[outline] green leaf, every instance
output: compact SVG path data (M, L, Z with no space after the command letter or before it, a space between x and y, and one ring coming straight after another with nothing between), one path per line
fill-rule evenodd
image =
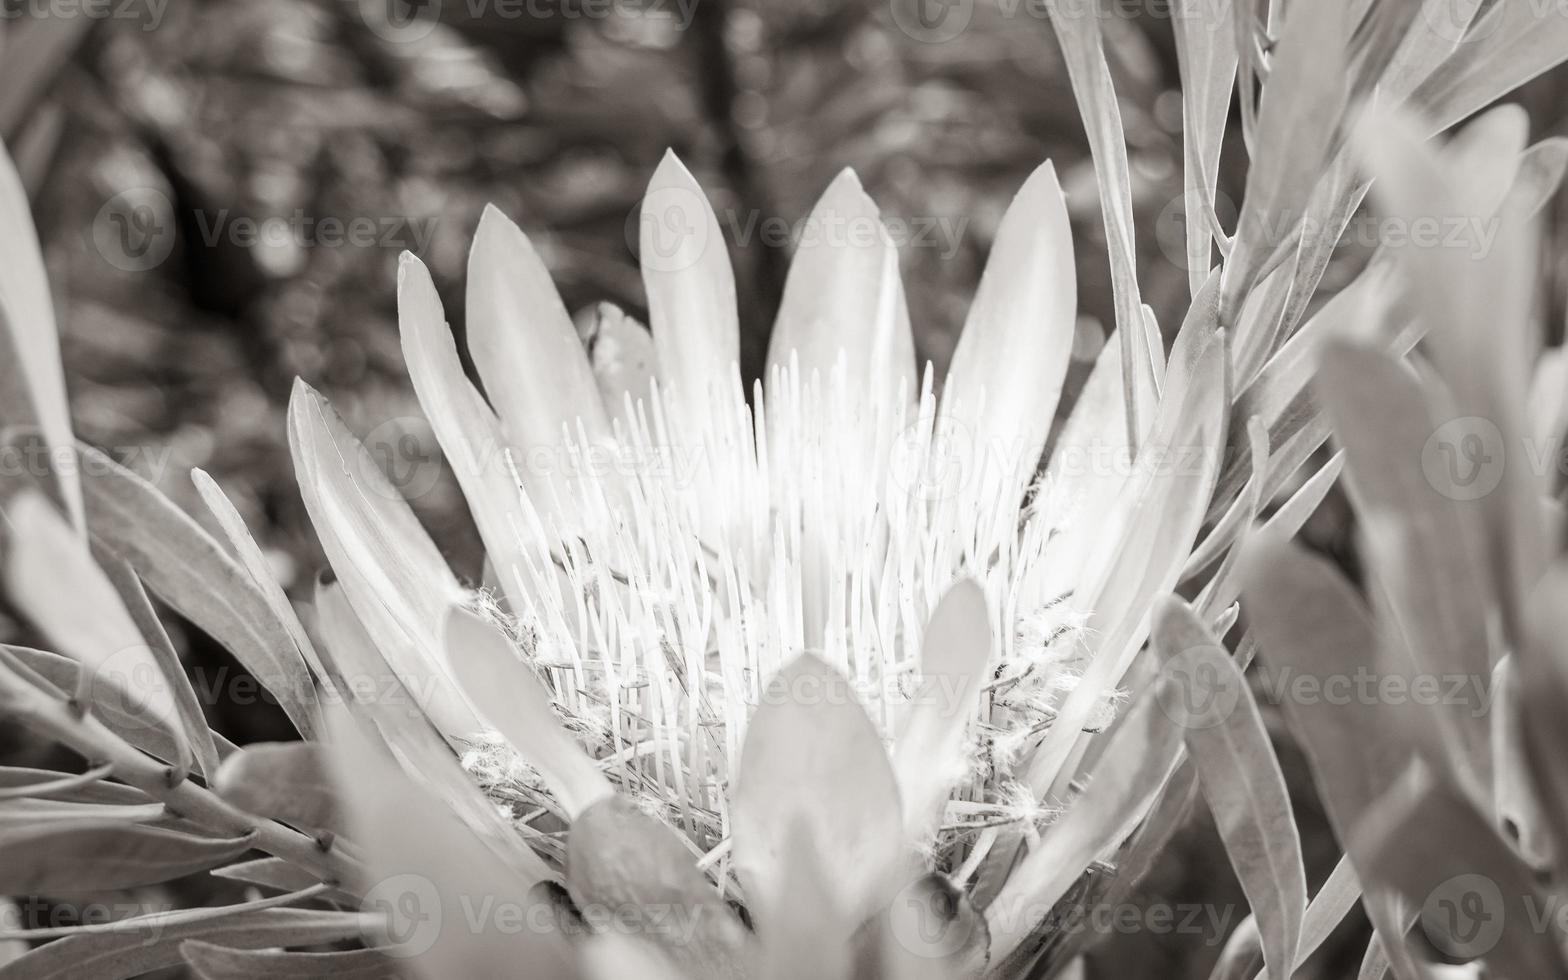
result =
M1554 4L1497 2L1477 20L1457 50L1433 72L1416 91L1411 100L1427 110L1438 132L1447 128L1568 58L1568 20Z
M1361 886L1349 859L1342 857L1310 902L1303 918L1301 936L1294 969L1299 971L1311 956L1318 950L1361 899ZM1262 980L1261 971L1254 980Z
M179 764L184 748L174 730L157 723L144 708L141 694L128 691L114 682L94 680L87 684L87 704L95 718L113 733L132 745L165 762ZM26 648L0 645L0 660L9 659L13 664L20 665L49 687L46 694L63 699L70 698L82 688L81 665L69 658L53 653Z
M1224 449L1227 401L1224 382L1224 334L1202 334L1188 323L1174 347L1156 426L1140 453L1131 478L1107 513L1091 516L1077 533L1089 535L1101 543L1087 568L1073 569L1079 587L1073 601L1089 612L1087 633L1093 638L1093 659L1027 765L1027 784L1043 796L1072 775L1063 769L1100 694L1120 682L1140 648L1148 627L1148 608L1154 597L1173 591L1198 533L1212 493Z
M1277 249L1287 244L1287 233L1300 224L1313 193L1336 148L1349 94L1349 74L1345 59L1349 39L1348 0L1327 0L1290 6L1260 99L1257 128L1249 142L1252 156L1233 248L1227 264L1221 319L1228 326L1265 271Z
M1412 705L1382 704L1375 698L1359 698L1348 685L1359 675L1377 672L1379 644L1375 627L1367 608L1330 564L1293 545L1259 537L1248 544L1244 562L1244 601L1259 635L1266 696L1280 698L1289 721L1312 762L1314 775L1336 836L1345 843L1362 815L1405 771L1413 753L1400 720Z
M153 592L232 653L245 669L273 693L300 733L308 737L314 733L314 687L294 640L252 578L206 531L150 483L93 449L82 447L88 524L96 540L131 565Z
M1023 944L1096 857L1127 838L1154 801L1178 761L1183 746L1156 697L1144 697L1129 710L1113 733L1088 785L1027 856L1017 865L994 900L984 908L991 937L991 961L997 976L1011 975L1011 968L1026 965L1018 962L1014 953L1029 953Z
M1200 783L1231 861L1252 909L1272 978L1289 980L1296 960L1307 893L1301 846L1285 781L1249 686L1232 657L1188 606L1172 598L1156 607L1153 644L1162 659L1182 681L1180 705L1164 705L1174 716L1199 771Z
M1075 98L1089 139L1105 227L1120 352L1129 441L1137 446L1143 413L1153 410L1153 406L1140 403L1136 395L1141 386L1136 380L1142 364L1136 339L1143 336L1143 306L1136 271L1136 243L1131 195L1133 183L1130 175L1124 130L1101 35L1099 1L1095 0L1087 8L1057 0L1047 0L1047 9L1066 62Z
M218 751L198 698L181 662L138 577L129 564L111 555L94 553L98 564L114 587L161 668L161 675L168 683L183 724L182 737L193 749L197 771L209 781L219 766Z
M1455 501L1438 490L1425 470L1426 446L1439 427L1418 378L1391 355L1342 340L1329 340L1321 349L1316 388L1348 458L1352 490L1374 580L1387 601L1419 671L1447 681L1452 678L1489 679L1492 670L1482 581L1476 576L1480 550L1473 524L1467 525ZM1476 788L1490 786L1491 746L1483 705L1444 697L1432 713L1452 756L1433 760L1437 765L1456 764Z
M198 468L191 471L192 481L235 554L276 619L286 630L308 666L319 676L324 673L309 636L283 589L274 576L272 566L248 530L238 512L219 486L205 471Z
M1250 915L1240 923L1227 940L1219 960L1210 974L1210 980L1243 980L1254 975L1265 959L1262 941L1255 915Z
M94 701L116 699L140 726L157 726L173 738L174 762L187 768L193 757L167 676L102 570L93 561L84 542L36 491L24 491L5 504L4 517L11 525L4 570L7 593L35 626L69 657L88 670L72 692Z
M1558 558L1536 586L1526 604L1526 641L1517 655L1519 735L1525 749L1523 762L1534 781L1534 790L1554 841L1553 858L1556 869L1568 869L1568 769L1562 765L1561 748L1568 735L1568 715L1562 708L1568 701L1568 564Z
M752 936L704 874L696 866L691 850L669 827L639 810L629 799L611 795L592 804L574 819L570 829L567 885L579 909L611 909L618 927L660 948L678 964L682 977L721 979L748 974L756 953Z
M40 797L82 803L126 805L153 804L153 799L134 787L100 780L35 794ZM20 767L0 767L0 790L10 791L31 786L39 787L58 783L66 774L48 770Z
M1174 24L1183 102L1183 148L1188 275L1191 292L1195 297L1208 277L1212 264L1212 240L1219 221L1213 212L1220 155L1238 63L1238 53L1230 0L1181 0L1176 6Z
M24 895L60 895L102 889L131 888L165 881L213 868L252 848L252 838L210 839L167 829L102 820L81 820L6 830L0 837L0 893Z
M271 818L301 828L341 831L340 813L327 772L324 751L319 745L295 742L254 744L245 747L225 760L213 784L219 795L237 807L250 813Z
M1484 958L1488 974L1520 979L1563 975L1566 967L1554 928L1537 929L1532 923L1550 906L1545 895L1537 889L1531 872L1497 835L1493 826L1456 786L1442 781L1429 784L1415 795L1394 791L1369 813L1357 830L1358 852L1369 856L1364 874L1369 887L1391 888L1421 912L1419 923L1427 939L1442 953L1461 962Z
M77 934L39 947L0 968L0 980L124 980L180 964L180 943L188 938L218 941L229 947L263 948L284 945L313 945L357 938L363 926L359 913L286 909L265 909L184 921L179 918L189 913L176 912L145 916L135 920L139 927L107 932Z
M9 435L35 428L53 460L74 463L72 434L52 298L26 192L8 154L0 146L0 226L8 230L7 260L0 269L0 417L5 420ZM56 465L49 467L56 499L77 529L83 527L81 495L74 465ZM12 60L13 45L7 45L7 63ZM51 29L49 33L59 38L64 33Z
M267 857L228 865L211 871L212 876L254 885L287 893L301 891L319 883L319 879L295 865L278 858Z
M202 980L388 980L396 975L395 962L375 949L303 953L272 950L242 950L195 940L180 943L179 954Z
M1453 151L1442 157L1427 146L1417 122L1404 116L1369 111L1357 138L1369 168L1379 179L1373 195L1384 213L1413 227L1421 220L1490 217L1491 240L1479 249L1420 247L1410 240L1393 250L1403 270L1407 300L1425 326L1432 361L1452 391L1458 416L1482 420L1491 426L1478 435L1491 457L1519 452L1526 434L1524 396L1536 339L1531 327L1537 282L1535 235L1522 201L1506 196L1519 162L1514 142L1522 146L1524 122L1516 109L1491 112L1453 143ZM1505 635L1517 642L1523 589L1538 578L1548 561L1541 480L1530 466L1501 459L1462 486L1444 486L1449 495L1470 497L1467 503L1485 529L1482 541L1490 593L1502 608ZM1494 329L1476 330L1484 322Z

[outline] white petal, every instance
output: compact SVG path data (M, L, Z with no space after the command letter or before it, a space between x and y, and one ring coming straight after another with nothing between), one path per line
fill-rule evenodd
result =
M807 378L814 369L826 378L841 354L845 357L848 378L881 378L895 391L900 379L907 379L909 393L916 390L913 340L901 284L895 283L896 315L881 315L886 269L896 270L896 249L880 219L880 213L851 170L842 171L820 198L802 230L769 346L768 370L788 365L792 354L798 355L800 368Z
M485 209L469 256L467 291L468 344L488 394L513 445L522 450L561 446L564 431L574 432L580 420L590 440L605 440L610 432L586 354L547 269L523 231L491 205Z
M513 644L497 627L456 605L449 610L443 632L447 654L464 692L496 730L539 772L568 815L574 818L586 808L614 792L606 777L561 726L551 708L549 694L530 666L521 661Z
M438 633L446 608L467 595L397 489L389 482L371 453L349 432L324 398L302 382L297 382L289 407L289 436L297 478L313 527L355 613L386 660L408 688L426 698L426 710L437 727L449 737L468 736L482 727L457 691L446 666Z
M641 210L639 248L661 387L676 394L683 421L689 428L708 414L706 402L712 384L726 385L738 359L739 331L734 280L726 245L712 208L697 182L672 152L667 152L649 183Z
M415 392L447 459L458 480L503 590L515 608L521 608L518 577L521 566L518 530L530 526L521 511L520 496L505 455L505 445L498 419L463 372L455 341L446 322L440 299L426 267L413 255L405 252L399 266L398 312L403 354Z
M905 828L913 847L925 847L940 823L951 788L965 777L965 735L969 722L976 717L992 647L990 621L985 595L978 583L966 577L948 590L933 612L922 643L920 684L908 718L895 743L894 767L904 805Z
M1046 162L1029 177L1004 216L952 362L942 396L944 418L966 425L977 446L1004 453L1014 476L1026 478L1036 465L1053 421L1070 356L1074 333L1077 302L1071 231L1064 199L1052 165Z

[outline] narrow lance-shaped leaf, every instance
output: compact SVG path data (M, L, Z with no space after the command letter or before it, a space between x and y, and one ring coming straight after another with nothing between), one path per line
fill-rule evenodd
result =
M1288 233L1300 223L1307 204L1337 142L1348 95L1348 73L1344 61L1348 33L1348 0L1291 5L1260 101L1258 129L1249 143L1252 155L1233 249L1227 265L1221 319L1228 327L1277 249L1286 244Z
M1022 945L1095 857L1128 837L1151 804L1179 758L1181 743L1156 697L1144 697L1121 720L1086 789L1007 879L1006 884L985 910L992 941L991 960L998 975L1010 975L1009 968L1026 965L1017 962L1014 953L1029 953Z
M166 881L215 867L251 849L250 838L210 839L168 829L118 822L83 819L50 822L0 833L0 892L22 895L51 895L81 893L94 890L131 888Z
M318 678L324 673L311 641L281 585L277 581L271 565L230 500L209 474L198 468L191 471L191 478L204 502L242 565L274 614L293 640L305 662Z
M1156 608L1153 643L1164 662L1184 681L1177 700L1164 705L1173 716L1198 767L1202 789L1261 934L1265 960L1275 980L1288 980L1293 970L1308 896L1300 843L1286 785L1249 686L1232 657L1188 606L1171 598Z
M204 941L188 940L179 945L181 957L202 980L388 980L396 975L395 962L379 951L371 949L324 952L288 952L276 950L242 950Z
M109 555L95 554L99 565L116 590L160 666L162 678L167 682L183 723L181 735L192 748L198 773L209 780L219 766L218 751L196 693L184 671L184 667L135 572L128 563Z
M1372 578L1386 597L1419 669L1437 678L1488 678L1491 672L1482 581L1476 580L1479 546L1453 500L1438 491L1427 472L1427 445L1438 428L1418 379L1391 355L1348 342L1330 340L1321 351L1316 387L1349 459L1352 489L1370 557ZM1490 782L1491 752L1481 705L1444 698L1433 714L1462 772L1479 788Z
M1100 31L1098 0L1085 7L1056 0L1047 0L1050 20L1065 57L1074 94L1088 135L1100 196L1110 262L1117 334L1119 339L1129 444L1138 446L1142 414L1153 410L1153 406L1140 404L1136 396L1141 386L1137 378L1143 364L1137 354L1136 338L1143 336L1142 301L1137 278L1135 236L1131 194L1132 185L1123 126Z
M356 912L264 908L231 912L200 910L209 914L196 916L184 910L143 916L116 931L77 934L39 947L0 968L0 980L126 980L180 964L180 942L197 937L233 947L261 948L285 945L315 945L357 938L363 928L362 917Z
M1440 132L1568 58L1568 19L1554 4L1496 2L1474 23L1468 36L1414 93L1411 101L1429 111L1434 128Z
M1496 833L1495 828L1454 785L1438 780L1413 796L1393 795L1371 811L1356 833L1361 843L1356 850L1369 856L1365 876L1370 887L1388 887L1404 897L1409 906L1420 910L1419 924L1426 937L1441 953L1461 961L1484 959L1488 974L1516 980L1563 975L1567 967L1554 929L1532 925L1548 905L1546 896L1537 889L1532 873Z
M82 446L88 523L94 538L133 567L152 591L231 652L247 670L272 692L297 729L308 738L314 731L314 687L294 640L246 571L200 526L152 484L93 449Z
M297 743L265 743L249 745L228 758L216 775L213 788L229 802L248 812L305 828L341 831L338 804L326 773L325 752L319 744Z
M27 617L65 653L83 667L73 694L91 702L94 692L129 709L132 718L171 734L179 765L188 766L193 757L167 677L107 578L92 560L85 542L71 530L59 513L35 491L24 491L5 505L4 516L10 525L5 560L6 592Z
M13 431L35 425L53 459L75 461L71 456L73 441L52 298L26 192L8 153L0 145L0 226L8 230L7 262L0 263L0 416ZM56 498L78 530L84 526L81 496L75 465L52 466L49 473L57 488Z
M1195 297L1210 273L1213 236L1218 229L1214 206L1220 155L1238 62L1237 43L1229 0L1181 0L1176 9L1175 36L1182 84L1186 238L1189 285Z

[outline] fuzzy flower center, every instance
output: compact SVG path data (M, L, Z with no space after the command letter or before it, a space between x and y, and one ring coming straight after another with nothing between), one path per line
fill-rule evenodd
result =
M563 716L624 789L681 822L699 843L721 840L725 789L749 719L772 675L802 651L815 652L845 675L845 691L791 692L794 697L854 697L891 742L921 678L921 635L940 597L963 575L979 581L986 593L997 648L975 728L980 734L967 770L956 774L948 834L1030 809L1010 783L1010 767L1019 750L1043 732L1079 676L1083 615L1049 575L1051 542L1077 507L1056 497L1035 464L939 412L928 367L917 398L908 385L851 379L842 361L825 376L791 364L774 368L747 405L738 372L703 394L704 413L675 412L677 393L657 391L615 413L613 444L593 444L579 432L548 453L511 453L527 526L515 529L523 550L515 591L528 605L513 611L537 665L554 687ZM498 775L481 749L469 764Z

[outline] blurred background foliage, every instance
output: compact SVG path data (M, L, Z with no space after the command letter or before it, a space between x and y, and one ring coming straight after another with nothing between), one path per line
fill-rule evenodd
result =
M55 289L76 431L191 504L190 467L207 468L240 508L292 593L305 596L320 562L291 473L283 414L293 377L309 379L397 466L413 468L399 481L460 574L477 581L479 544L407 383L395 327L396 257L409 247L432 269L454 326L461 331L467 245L485 203L496 203L539 243L571 311L609 301L646 320L635 246L641 190L666 148L674 149L709 191L734 259L747 375L759 372L790 255L777 222L799 222L840 167L853 167L886 216L907 222L900 256L919 353L944 367L1004 207L1035 165L1052 158L1068 194L1077 250L1081 317L1074 378L1080 382L1113 320L1103 227L1081 120L1042 4L1012 0L392 0L0 0L0 128L29 185ZM1128 139L1143 294L1170 337L1188 305L1181 216L1181 113L1172 30L1163 0L1117 2L1103 25ZM1145 880L1137 901L1202 906L1238 923L1246 908L1205 812ZM1117 933L1094 958L1100 976L1204 977L1223 941L1200 920L1186 928L1141 926ZM1309 876L1319 882L1338 855L1298 753L1280 746L1304 828ZM216 704L214 724L240 743L287 732L273 707ZM1560 77L1550 74L1519 93L1534 119L1532 139L1566 131ZM1352 565L1345 502L1333 495L1304 533ZM192 665L237 669L216 646L191 631L175 638ZM1328 299L1369 253L1363 242L1339 249L1320 295ZM1226 147L1221 195L1239 200L1246 173L1237 130ZM1365 938L1327 956L1316 976L1352 975ZM325 219L372 228L372 242L330 244ZM1568 277L1547 248L1547 276L1558 308ZM935 11L962 32L923 31L918 15ZM39 757L10 734L2 740L8 761ZM1553 241L1565 226L1561 199L1550 210Z

